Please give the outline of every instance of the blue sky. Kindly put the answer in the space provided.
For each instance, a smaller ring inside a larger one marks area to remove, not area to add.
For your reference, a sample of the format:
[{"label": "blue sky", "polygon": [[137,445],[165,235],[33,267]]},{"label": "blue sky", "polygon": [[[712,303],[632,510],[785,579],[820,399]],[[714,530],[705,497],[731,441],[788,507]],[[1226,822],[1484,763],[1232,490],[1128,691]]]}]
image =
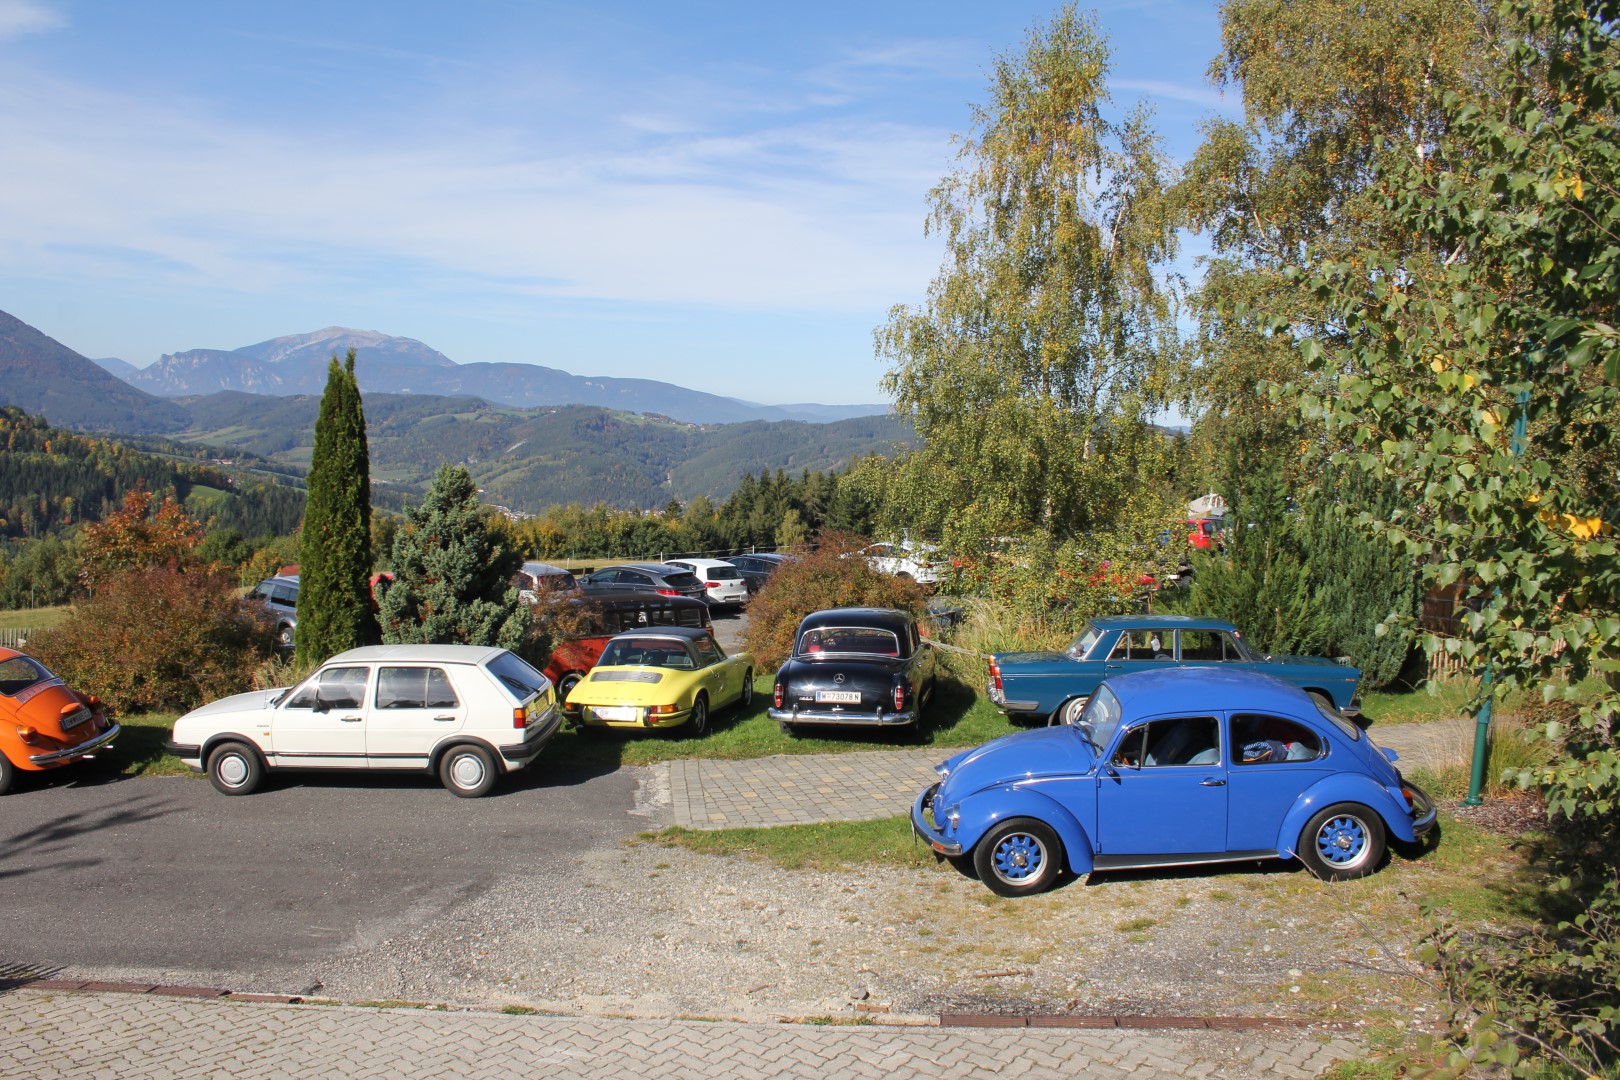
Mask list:
[{"label": "blue sky", "polygon": [[[533,362],[585,375],[653,378],[766,403],[880,401],[872,334],[893,304],[919,302],[942,257],[940,241],[923,235],[927,191],[950,167],[995,55],[1013,50],[1057,5],[1019,0],[776,4],[729,2],[291,2],[0,0],[0,307],[84,354],[145,364],[184,348],[231,348],[336,324],[417,338],[458,361]],[[1113,48],[1115,101],[1150,100],[1171,154],[1183,160],[1196,145],[1201,118],[1238,109],[1204,79],[1220,38],[1214,0],[1148,0],[1096,6]]]}]

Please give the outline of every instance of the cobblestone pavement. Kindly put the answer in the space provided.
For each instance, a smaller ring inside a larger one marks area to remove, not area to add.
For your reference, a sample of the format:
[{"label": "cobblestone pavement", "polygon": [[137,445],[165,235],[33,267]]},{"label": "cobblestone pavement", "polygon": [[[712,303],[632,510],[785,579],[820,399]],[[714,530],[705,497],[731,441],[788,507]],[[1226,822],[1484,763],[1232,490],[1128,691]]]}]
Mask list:
[{"label": "cobblestone pavement", "polygon": [[[784,755],[741,761],[682,759],[668,764],[674,824],[688,828],[709,829],[873,819],[907,814],[916,795],[936,778],[932,767],[955,751],[931,748],[816,755]],[[1377,727],[1371,732],[1378,744],[1397,751],[1403,768],[1433,767],[1467,759],[1472,722],[1464,717],[1431,723]]]},{"label": "cobblestone pavement", "polygon": [[11,1080],[56,1078],[347,1077],[636,1077],[640,1080],[693,1077],[746,1080],[782,1077],[1146,1077],[1314,1077],[1359,1050],[1348,1038],[1292,1032],[1152,1032],[1119,1030],[916,1028],[612,1020],[339,1006],[254,1004],[109,993],[69,993],[23,990],[0,993],[0,1074]]}]

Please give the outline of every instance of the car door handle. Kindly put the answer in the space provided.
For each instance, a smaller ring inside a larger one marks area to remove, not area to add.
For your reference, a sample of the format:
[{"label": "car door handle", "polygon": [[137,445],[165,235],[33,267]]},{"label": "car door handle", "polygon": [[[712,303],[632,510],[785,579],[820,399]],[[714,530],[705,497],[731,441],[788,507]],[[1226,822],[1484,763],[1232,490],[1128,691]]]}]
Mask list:
[{"label": "car door handle", "polygon": [[446,715],[439,715],[434,717],[434,720],[438,722],[452,722],[459,718],[454,715]]},{"label": "car door handle", "polygon": [[359,716],[346,716],[339,718],[341,722],[348,723],[356,723],[361,722],[363,718]]},{"label": "car door handle", "polygon": [[1202,780],[1200,786],[1213,787],[1225,786],[1227,780],[1214,778]]}]

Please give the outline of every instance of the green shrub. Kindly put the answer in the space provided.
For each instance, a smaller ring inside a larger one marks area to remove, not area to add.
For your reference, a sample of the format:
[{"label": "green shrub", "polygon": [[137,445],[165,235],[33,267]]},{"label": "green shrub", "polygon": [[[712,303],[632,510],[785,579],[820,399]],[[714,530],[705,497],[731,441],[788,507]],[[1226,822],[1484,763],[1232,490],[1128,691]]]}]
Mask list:
[{"label": "green shrub", "polygon": [[798,623],[810,613],[831,608],[857,606],[895,608],[921,614],[926,605],[926,593],[913,580],[882,574],[852,553],[866,545],[866,540],[845,533],[823,533],[817,550],[777,570],[749,604],[750,614],[746,642],[761,670],[777,666],[790,655]]},{"label": "green shrub", "polygon": [[201,570],[177,570],[164,567],[115,573],[99,580],[95,596],[78,605],[60,625],[38,632],[30,643],[30,651],[75,689],[98,696],[116,710],[187,709],[209,700],[250,689],[253,670],[272,653],[273,636],[259,609],[239,602],[231,575]]}]

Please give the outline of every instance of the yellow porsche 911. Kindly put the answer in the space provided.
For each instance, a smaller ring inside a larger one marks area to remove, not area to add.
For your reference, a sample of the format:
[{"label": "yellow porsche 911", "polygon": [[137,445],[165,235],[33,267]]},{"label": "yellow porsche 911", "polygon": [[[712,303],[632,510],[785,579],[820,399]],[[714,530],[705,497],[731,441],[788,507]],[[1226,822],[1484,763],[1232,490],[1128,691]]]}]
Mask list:
[{"label": "yellow porsche 911", "polygon": [[608,643],[595,667],[567,695],[565,711],[577,725],[620,728],[671,728],[685,724],[688,735],[701,735],[707,730],[710,712],[734,702],[749,706],[753,695],[754,661],[750,653],[727,656],[706,629],[681,627],[651,627],[618,635]]}]

